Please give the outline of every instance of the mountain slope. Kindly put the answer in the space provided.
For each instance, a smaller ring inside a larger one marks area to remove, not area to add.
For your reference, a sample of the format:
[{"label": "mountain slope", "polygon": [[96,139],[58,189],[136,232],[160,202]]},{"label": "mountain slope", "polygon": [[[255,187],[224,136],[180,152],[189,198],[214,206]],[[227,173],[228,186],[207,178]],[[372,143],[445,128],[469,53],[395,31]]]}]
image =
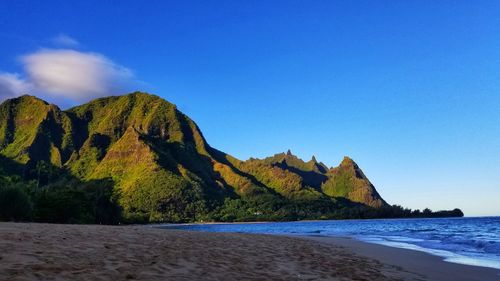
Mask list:
[{"label": "mountain slope", "polygon": [[348,157],[345,157],[338,167],[332,169],[327,172],[328,180],[324,182],[321,186],[322,191],[326,194],[333,197],[343,197],[355,202],[362,203],[374,207],[380,207],[387,204],[378,193],[373,185],[364,174],[355,162]]},{"label": "mountain slope", "polygon": [[[355,163],[344,160],[339,167],[331,169],[314,158],[306,162],[295,156],[290,152],[278,154],[262,160],[256,159],[241,161],[209,146],[195,122],[178,110],[175,105],[153,95],[137,92],[127,95],[102,98],[64,111],[33,96],[24,96],[6,101],[0,105],[0,155],[16,162],[22,167],[23,177],[40,179],[41,169],[47,166],[80,181],[111,180],[126,215],[144,217],[151,221],[179,221],[223,207],[226,201],[239,199],[258,203],[249,213],[260,213],[258,206],[274,202],[270,212],[289,202],[318,202],[329,210],[341,207],[338,199],[380,208],[386,204]],[[46,184],[55,181],[48,178]]]},{"label": "mountain slope", "polygon": [[254,176],[286,197],[294,197],[305,193],[336,198],[344,198],[356,203],[360,203],[373,207],[381,207],[387,204],[378,193],[375,188],[354,161],[346,156],[342,162],[338,167],[330,169],[324,164],[316,160],[314,155],[310,161],[306,162],[293,155],[290,150],[286,153],[280,153],[264,159],[250,159],[242,163],[239,167],[244,171]]},{"label": "mountain slope", "polygon": [[140,93],[135,93],[124,96],[104,98],[67,110],[78,120],[77,131],[82,147],[74,158],[66,164],[73,173],[85,179],[100,179],[108,177],[113,179],[121,191],[125,211],[154,214],[154,218],[162,218],[166,202],[174,202],[187,201],[184,205],[175,207],[180,210],[186,209],[193,200],[204,207],[214,201],[221,201],[224,197],[239,196],[269,191],[268,189],[239,174],[223,159],[219,161],[216,156],[211,154],[212,150],[205,140],[197,125],[189,118],[177,110],[176,106],[156,96]]},{"label": "mountain slope", "polygon": [[0,105],[0,148],[1,154],[19,163],[30,167],[34,167],[38,161],[47,161],[59,167],[68,159],[70,154],[73,149],[73,141],[71,137],[72,123],[69,117],[56,106],[47,103],[35,97],[26,95],[15,99],[8,100]]}]

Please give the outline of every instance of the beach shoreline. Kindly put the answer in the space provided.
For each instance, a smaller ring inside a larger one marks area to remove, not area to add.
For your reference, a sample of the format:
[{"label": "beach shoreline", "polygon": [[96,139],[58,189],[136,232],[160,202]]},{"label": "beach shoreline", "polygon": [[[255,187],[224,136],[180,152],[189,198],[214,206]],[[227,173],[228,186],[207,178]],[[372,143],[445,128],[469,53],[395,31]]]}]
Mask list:
[{"label": "beach shoreline", "polygon": [[449,280],[486,281],[499,279],[498,270],[450,263],[426,253],[374,244],[343,238],[300,236],[294,237],[275,235],[231,233],[215,233],[162,229],[152,226],[133,226],[69,225],[24,223],[0,223],[0,271],[6,280],[167,280],[375,280]]},{"label": "beach shoreline", "polygon": [[413,272],[425,272],[424,276],[429,280],[441,280],[445,281],[464,280],[500,280],[500,270],[488,267],[463,264],[447,261],[443,257],[420,251],[409,249],[390,246],[362,241],[351,237],[312,236],[295,236],[303,239],[307,239],[317,241],[324,243],[331,243],[339,246],[344,247],[350,251],[362,256],[375,259],[383,263],[395,266]]}]

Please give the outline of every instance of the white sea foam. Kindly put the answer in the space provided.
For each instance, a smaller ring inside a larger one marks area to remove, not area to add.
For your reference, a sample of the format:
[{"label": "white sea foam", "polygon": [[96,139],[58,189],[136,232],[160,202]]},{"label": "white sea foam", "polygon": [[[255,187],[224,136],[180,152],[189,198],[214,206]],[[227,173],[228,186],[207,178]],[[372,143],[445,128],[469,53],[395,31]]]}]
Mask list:
[{"label": "white sea foam", "polygon": [[403,242],[406,241],[422,241],[424,240],[399,237],[394,240],[386,239],[389,237],[355,237],[360,241],[377,244],[393,247],[413,250],[428,253],[437,256],[442,257],[446,261],[460,264],[476,266],[488,267],[498,269],[500,269],[500,260],[493,259],[489,259],[483,256],[474,257],[474,258],[443,250],[422,247],[414,244],[408,243]]},{"label": "white sea foam", "polygon": [[453,218],[431,219],[392,219],[368,220],[318,221],[254,223],[183,225],[175,227],[190,230],[216,232],[237,232],[312,236],[316,235],[327,236],[347,236],[356,238],[367,242],[420,251],[442,257],[445,261],[469,265],[500,269],[500,217],[486,217],[482,218]]}]

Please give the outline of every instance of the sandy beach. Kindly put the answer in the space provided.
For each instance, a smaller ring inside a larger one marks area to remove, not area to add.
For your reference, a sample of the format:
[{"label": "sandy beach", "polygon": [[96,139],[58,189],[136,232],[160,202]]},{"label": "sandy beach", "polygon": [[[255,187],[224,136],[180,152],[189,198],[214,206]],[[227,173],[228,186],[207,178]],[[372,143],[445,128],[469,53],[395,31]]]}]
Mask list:
[{"label": "sandy beach", "polygon": [[0,280],[423,280],[500,280],[496,270],[448,263],[439,258],[423,253],[369,244],[344,238],[301,238],[278,236],[224,233],[209,233],[159,229],[146,226],[53,225],[49,224],[15,223],[0,223]]}]

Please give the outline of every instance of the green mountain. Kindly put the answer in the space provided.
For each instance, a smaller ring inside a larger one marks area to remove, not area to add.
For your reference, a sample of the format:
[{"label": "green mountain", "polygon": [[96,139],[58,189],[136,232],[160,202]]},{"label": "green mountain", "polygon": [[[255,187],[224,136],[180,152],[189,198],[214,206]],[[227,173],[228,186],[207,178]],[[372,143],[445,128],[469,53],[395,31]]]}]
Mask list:
[{"label": "green mountain", "polygon": [[111,185],[114,201],[122,210],[123,216],[130,221],[139,220],[148,221],[237,220],[321,218],[328,214],[360,207],[379,208],[389,207],[355,162],[346,157],[337,168],[329,168],[314,158],[306,162],[295,156],[290,151],[262,159],[250,159],[244,162],[209,146],[195,122],[178,110],[175,105],[153,95],[136,92],[128,95],[101,98],[65,111],[33,96],[24,96],[4,101],[0,107],[0,185],[3,177],[16,175],[23,180],[30,181],[41,191],[31,190],[32,194],[65,188],[82,189],[89,185]]},{"label": "green mountain", "polygon": [[305,197],[316,198],[324,196],[332,198],[344,198],[356,203],[360,203],[377,208],[387,205],[371,183],[358,166],[352,159],[345,157],[339,166],[334,168],[329,169],[324,163],[318,162],[314,156],[310,161],[306,162],[294,155],[293,155],[290,150],[286,153],[282,153],[263,159],[251,159],[241,163],[238,167],[242,170],[256,177],[259,181],[272,188],[282,195],[290,198]]}]

